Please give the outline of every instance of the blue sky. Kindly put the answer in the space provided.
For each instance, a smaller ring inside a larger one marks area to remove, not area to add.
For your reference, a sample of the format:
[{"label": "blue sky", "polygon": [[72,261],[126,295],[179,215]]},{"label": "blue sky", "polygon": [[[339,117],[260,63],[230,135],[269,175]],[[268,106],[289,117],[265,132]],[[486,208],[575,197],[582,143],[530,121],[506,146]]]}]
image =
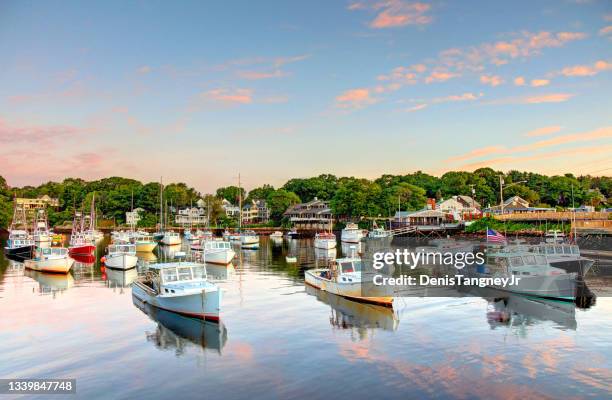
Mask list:
[{"label": "blue sky", "polygon": [[384,173],[408,173],[418,169],[438,175],[450,170],[471,170],[486,165],[501,170],[520,169],[552,174],[571,172],[609,175],[612,170],[611,82],[612,60],[612,2],[592,1],[462,2],[385,0],[381,1],[136,2],[3,1],[0,7],[0,172],[11,185],[36,184],[73,175],[91,179],[115,174],[145,180],[185,181],[203,191],[234,183],[240,171],[247,188],[266,183],[280,185],[290,178],[327,173],[373,178]]}]

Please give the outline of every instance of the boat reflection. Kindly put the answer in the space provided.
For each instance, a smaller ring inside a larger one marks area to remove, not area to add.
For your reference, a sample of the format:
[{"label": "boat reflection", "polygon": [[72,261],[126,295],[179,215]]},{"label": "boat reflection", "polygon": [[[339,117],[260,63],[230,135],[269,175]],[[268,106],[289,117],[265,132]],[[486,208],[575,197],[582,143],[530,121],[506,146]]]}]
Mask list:
[{"label": "boat reflection", "polygon": [[348,243],[342,242],[341,245],[342,256],[345,257],[353,257],[357,256],[362,253],[362,242],[356,243]]},{"label": "boat reflection", "polygon": [[220,354],[227,340],[227,331],[225,327],[222,323],[214,323],[207,321],[187,317],[151,306],[150,304],[144,303],[132,296],[133,304],[157,323],[157,329],[153,332],[146,332],[146,339],[158,348],[162,350],[174,350],[176,356],[180,356],[186,353],[190,347],[200,347],[204,350],[210,350]]},{"label": "boat reflection", "polygon": [[132,283],[138,276],[138,272],[136,268],[134,268],[127,270],[121,270],[108,268],[105,270],[107,286],[112,288],[119,287],[124,288],[129,287]]},{"label": "boat reflection", "polygon": [[80,255],[74,254],[69,256],[74,259],[76,262],[84,264],[94,264],[96,260],[96,256],[92,254],[86,255]]},{"label": "boat reflection", "polygon": [[155,262],[159,259],[158,258],[156,254],[152,252],[137,252],[136,254],[140,262],[141,261],[153,263]]},{"label": "boat reflection", "polygon": [[351,329],[356,328],[363,339],[366,329],[381,329],[391,331],[395,331],[399,324],[399,320],[392,308],[352,301],[340,296],[306,285],[304,286],[307,293],[317,298],[317,300],[330,306],[331,307],[330,324],[335,327],[341,329]]},{"label": "boat reflection", "polygon": [[512,294],[489,288],[475,288],[468,293],[482,297],[488,302],[487,313],[487,321],[492,330],[503,326],[510,327],[523,337],[527,334],[527,327],[536,325],[545,322],[551,322],[555,323],[557,328],[564,330],[576,330],[577,326],[576,315],[576,308],[575,303],[554,301]]},{"label": "boat reflection", "polygon": [[206,263],[206,269],[208,277],[214,280],[229,280],[233,278],[235,274],[235,268],[233,264],[229,264],[226,266],[218,265],[214,264]]},{"label": "boat reflection", "polygon": [[38,282],[38,292],[42,295],[51,295],[55,298],[56,293],[64,291],[74,286],[74,278],[70,273],[66,274],[57,274],[47,273],[26,269],[24,271],[24,275]]},{"label": "boat reflection", "polygon": [[175,245],[170,245],[158,246],[159,256],[164,260],[171,260],[175,258],[175,254],[182,251],[182,245],[181,244],[177,244]]}]

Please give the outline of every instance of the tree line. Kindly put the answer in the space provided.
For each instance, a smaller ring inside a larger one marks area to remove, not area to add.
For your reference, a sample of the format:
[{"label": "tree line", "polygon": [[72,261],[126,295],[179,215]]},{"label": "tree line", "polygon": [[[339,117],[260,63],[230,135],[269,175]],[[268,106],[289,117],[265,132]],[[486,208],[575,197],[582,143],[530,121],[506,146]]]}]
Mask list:
[{"label": "tree line", "polygon": [[[398,208],[402,210],[418,210],[425,206],[427,198],[445,199],[455,195],[472,195],[483,207],[499,204],[499,176],[502,175],[505,183],[504,199],[518,195],[534,206],[547,207],[570,207],[585,204],[598,208],[609,207],[612,194],[612,177],[575,176],[571,174],[549,176],[528,172],[512,171],[505,173],[488,168],[481,168],[472,172],[450,171],[438,178],[420,171],[404,175],[384,175],[374,180],[352,177],[338,177],[328,174],[307,178],[293,178],[277,189],[267,184],[249,191],[233,186],[219,188],[215,194],[203,194],[184,183],[173,183],[164,185],[164,198],[169,207],[182,208],[193,205],[200,199],[204,200],[213,225],[232,226],[237,222],[227,217],[222,207],[222,200],[226,199],[237,206],[240,197],[244,204],[253,200],[265,200],[271,213],[271,224],[283,224],[283,212],[293,204],[310,201],[316,198],[329,201],[334,214],[354,220],[362,216],[385,217],[393,215]],[[8,227],[12,213],[12,201],[14,197],[36,198],[45,194],[59,199],[60,205],[57,210],[49,210],[49,219],[52,226],[71,220],[75,209],[88,212],[95,192],[97,213],[103,218],[121,224],[125,222],[125,212],[135,208],[142,208],[140,226],[154,226],[158,221],[160,184],[155,182],[143,183],[133,179],[113,177],[90,181],[70,177],[60,182],[48,182],[38,186],[9,187],[5,179],[0,176],[0,227]]]}]

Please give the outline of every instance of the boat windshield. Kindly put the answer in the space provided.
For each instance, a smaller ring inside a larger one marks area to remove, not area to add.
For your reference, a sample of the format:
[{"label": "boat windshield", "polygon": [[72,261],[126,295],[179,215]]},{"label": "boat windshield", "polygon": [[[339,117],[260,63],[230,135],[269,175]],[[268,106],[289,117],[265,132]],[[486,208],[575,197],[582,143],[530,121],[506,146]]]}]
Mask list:
[{"label": "boat windshield", "polygon": [[177,267],[178,275],[178,280],[181,281],[185,281],[192,280],[192,276],[191,269],[190,267],[179,267],[178,269]]},{"label": "boat windshield", "polygon": [[176,268],[166,268],[162,270],[162,274],[163,280],[166,283],[175,282],[178,280]]},{"label": "boat windshield", "polygon": [[355,261],[345,261],[340,263],[342,273],[346,273],[359,272],[361,271],[361,263],[360,259]]}]

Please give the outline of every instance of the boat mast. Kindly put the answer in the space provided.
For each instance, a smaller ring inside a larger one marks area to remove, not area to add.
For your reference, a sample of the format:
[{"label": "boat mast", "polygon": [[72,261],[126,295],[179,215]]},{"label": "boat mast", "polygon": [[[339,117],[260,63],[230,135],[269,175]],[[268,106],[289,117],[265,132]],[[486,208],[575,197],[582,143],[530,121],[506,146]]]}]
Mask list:
[{"label": "boat mast", "polygon": [[160,232],[161,232],[165,231],[163,229],[163,177],[160,177],[160,213],[159,226]]},{"label": "boat mast", "polygon": [[242,206],[241,189],[240,174],[239,172],[238,179],[239,197],[239,231],[241,231],[242,225]]}]

